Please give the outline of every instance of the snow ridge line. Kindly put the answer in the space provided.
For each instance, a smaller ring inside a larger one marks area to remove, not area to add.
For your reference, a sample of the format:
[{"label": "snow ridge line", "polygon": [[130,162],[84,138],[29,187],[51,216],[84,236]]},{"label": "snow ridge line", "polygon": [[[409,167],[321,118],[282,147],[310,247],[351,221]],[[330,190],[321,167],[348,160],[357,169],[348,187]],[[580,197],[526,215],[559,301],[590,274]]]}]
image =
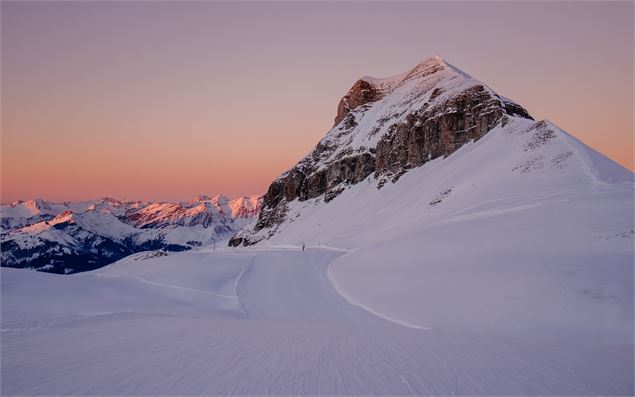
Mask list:
[{"label": "snow ridge line", "polygon": [[[561,138],[565,145],[573,152],[577,154],[576,159],[582,170],[596,187],[605,187],[609,184],[605,182],[595,173],[590,165],[594,162],[586,149],[579,140],[547,120],[551,126],[558,130],[560,133]],[[581,155],[584,158],[580,158]]]},{"label": "snow ridge line", "polygon": [[244,275],[250,271],[254,265],[255,259],[254,255],[251,255],[249,264],[241,271],[235,281],[234,288],[236,298],[245,316],[245,317],[249,317],[249,313],[246,308],[243,301],[240,297],[239,290],[239,285]]},{"label": "snow ridge line", "polygon": [[[335,280],[330,270],[335,259],[329,263],[326,268],[326,275],[336,292],[346,300],[349,304],[362,309],[379,318],[408,328],[428,331],[432,330],[430,328],[404,320],[391,317],[359,302],[353,299],[342,291]],[[348,253],[338,258],[344,257],[357,251],[357,250]]]},{"label": "snow ridge line", "polygon": [[[199,293],[211,295],[222,298],[236,299],[238,296],[226,295],[217,293],[209,291],[202,290],[172,285],[155,282],[147,280],[141,277],[135,276],[128,277],[134,279],[141,282],[145,284],[167,288],[182,290]],[[97,273],[96,276],[102,277],[121,278],[127,278],[127,277],[118,276],[105,274],[101,273]]]},{"label": "snow ridge line", "polygon": [[190,291],[200,293],[211,295],[223,298],[227,298],[234,299],[237,297],[236,296],[221,294],[209,291],[202,290],[185,287],[177,286],[166,284],[150,281],[137,276],[133,277],[133,278],[143,283],[156,286],[175,289]]}]

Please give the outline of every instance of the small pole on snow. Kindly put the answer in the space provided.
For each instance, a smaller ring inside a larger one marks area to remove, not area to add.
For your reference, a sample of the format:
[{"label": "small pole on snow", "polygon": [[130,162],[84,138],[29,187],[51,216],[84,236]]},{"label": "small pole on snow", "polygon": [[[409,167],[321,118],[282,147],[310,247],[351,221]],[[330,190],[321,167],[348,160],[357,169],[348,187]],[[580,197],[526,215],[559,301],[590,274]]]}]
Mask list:
[{"label": "small pole on snow", "polygon": [[216,249],[216,241],[214,237],[213,239],[213,250],[215,253]]}]

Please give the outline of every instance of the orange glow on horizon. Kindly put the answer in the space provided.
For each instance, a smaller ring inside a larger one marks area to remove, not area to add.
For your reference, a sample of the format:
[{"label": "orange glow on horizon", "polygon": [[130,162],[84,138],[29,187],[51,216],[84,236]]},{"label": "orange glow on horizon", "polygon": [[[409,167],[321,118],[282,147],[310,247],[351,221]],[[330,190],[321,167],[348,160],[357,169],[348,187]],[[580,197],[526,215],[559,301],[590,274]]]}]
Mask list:
[{"label": "orange glow on horizon", "polygon": [[364,75],[382,77],[404,72],[424,58],[437,54],[526,108],[537,119],[546,119],[633,171],[633,3],[402,3],[368,3],[363,6],[346,3],[274,4],[210,3],[68,3],[2,2],[2,203],[39,197],[54,201],[79,200],[106,196],[146,200],[187,200],[199,194],[221,194],[231,197],[265,193],[270,181],[304,157],[332,126],[338,101],[356,79]]}]

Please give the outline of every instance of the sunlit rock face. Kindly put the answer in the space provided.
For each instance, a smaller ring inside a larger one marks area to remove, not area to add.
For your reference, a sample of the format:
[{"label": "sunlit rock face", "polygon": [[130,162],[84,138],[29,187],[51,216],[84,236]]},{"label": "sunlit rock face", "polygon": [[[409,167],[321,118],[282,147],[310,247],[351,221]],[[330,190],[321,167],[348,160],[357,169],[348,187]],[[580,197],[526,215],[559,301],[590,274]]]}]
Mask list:
[{"label": "sunlit rock face", "polygon": [[362,105],[376,101],[382,98],[383,94],[380,89],[370,82],[359,78],[347,93],[340,101],[338,105],[336,118],[335,119],[335,127],[339,124],[351,110],[353,110]]},{"label": "sunlit rock face", "polygon": [[430,159],[449,155],[469,141],[478,140],[495,126],[502,122],[505,115],[510,115],[531,118],[523,108],[510,102],[502,101],[500,97],[491,94],[487,88],[482,85],[476,85],[453,95],[442,102],[435,104],[434,99],[443,93],[442,89],[437,88],[432,92],[430,102],[425,103],[422,108],[409,114],[404,122],[396,124],[378,141],[376,155],[376,170],[378,175],[391,175],[397,177],[409,168],[420,166]]},{"label": "sunlit rock face", "polygon": [[339,102],[334,126],[309,154],[288,171],[273,181],[263,199],[263,209],[253,229],[240,231],[230,242],[232,246],[253,244],[276,233],[277,228],[286,218],[288,204],[295,200],[304,201],[309,199],[320,198],[327,202],[338,196],[343,190],[370,177],[379,180],[379,188],[389,181],[393,182],[410,169],[442,156],[448,156],[467,142],[478,140],[494,127],[507,121],[507,117],[531,118],[527,111],[512,101],[500,96],[485,85],[438,57],[433,57],[425,60],[406,73],[386,78],[363,77],[357,81]]}]

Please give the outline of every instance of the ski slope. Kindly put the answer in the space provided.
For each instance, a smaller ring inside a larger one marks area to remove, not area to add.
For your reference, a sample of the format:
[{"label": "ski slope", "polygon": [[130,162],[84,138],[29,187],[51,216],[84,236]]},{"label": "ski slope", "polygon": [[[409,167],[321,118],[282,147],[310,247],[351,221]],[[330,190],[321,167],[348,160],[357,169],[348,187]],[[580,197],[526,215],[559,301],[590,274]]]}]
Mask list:
[{"label": "ski slope", "polygon": [[[351,303],[336,290],[329,275],[338,283],[346,280],[351,258],[364,253],[326,248],[309,248],[303,252],[297,247],[269,248],[189,252],[149,258],[139,254],[93,272],[62,276],[2,267],[2,395],[347,395],[586,394],[616,395],[633,393],[632,342],[599,333],[593,343],[565,327],[535,334],[514,333],[503,327],[484,330],[481,325],[454,327],[449,323],[429,321],[427,328],[405,326],[389,315],[379,316]],[[437,315],[448,311],[447,301],[419,302]],[[475,301],[471,295],[461,294],[452,302],[474,307]],[[381,257],[370,263],[372,273]]]}]

